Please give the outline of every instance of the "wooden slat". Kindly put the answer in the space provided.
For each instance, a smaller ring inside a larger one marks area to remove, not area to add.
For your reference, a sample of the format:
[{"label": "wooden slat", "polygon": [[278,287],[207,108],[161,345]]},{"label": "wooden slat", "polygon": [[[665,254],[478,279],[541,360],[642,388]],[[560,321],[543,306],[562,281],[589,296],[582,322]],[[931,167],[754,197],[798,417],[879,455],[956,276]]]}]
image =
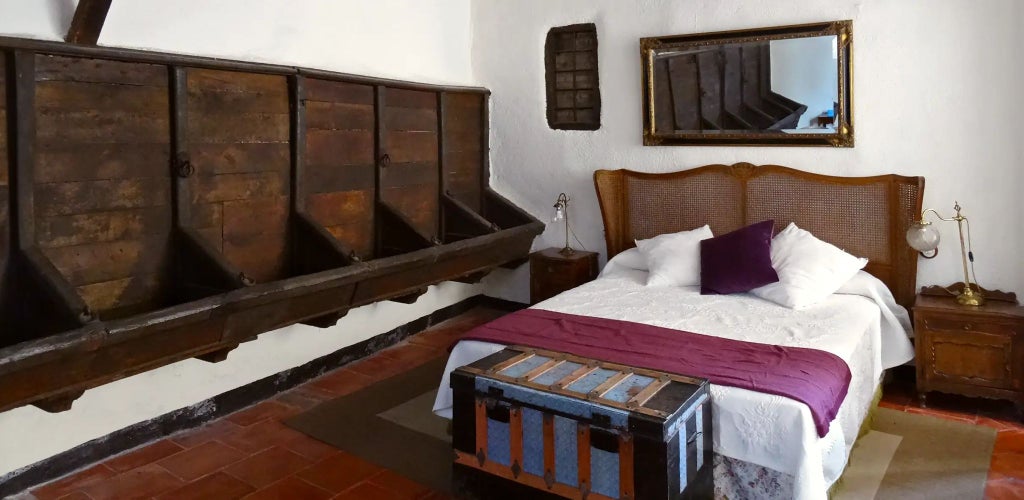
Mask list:
[{"label": "wooden slat", "polygon": [[389,88],[388,90],[387,107],[418,108],[435,109],[436,105],[436,94],[432,92],[408,90],[403,89]]},{"label": "wooden slat", "polygon": [[246,173],[215,175],[195,175],[191,180],[193,203],[207,203],[233,201],[280,196],[286,194],[288,181],[286,173],[278,172],[260,172],[258,173]]},{"label": "wooden slat", "polygon": [[372,192],[364,191],[339,191],[337,192],[309,194],[307,200],[307,204],[310,215],[318,222],[326,226],[333,226],[351,224],[356,224],[366,221],[368,214],[373,208]]},{"label": "wooden slat", "polygon": [[287,103],[287,82],[284,76],[243,72],[206,69],[189,69],[188,87],[191,96],[193,92],[200,91],[229,92],[240,92],[251,93],[262,96],[272,96],[276,94],[275,98],[284,99]]},{"label": "wooden slat", "polygon": [[475,448],[478,460],[482,459],[486,460],[487,441],[488,437],[487,416],[487,411],[486,402],[478,397],[475,401]]},{"label": "wooden slat", "polygon": [[210,114],[197,107],[190,107],[189,136],[194,143],[199,144],[222,143],[287,143],[289,139],[290,126],[289,121],[289,115],[284,113],[250,113],[246,114],[226,113]]},{"label": "wooden slat", "polygon": [[523,461],[523,433],[522,410],[518,407],[512,407],[509,411],[510,458],[510,464],[512,464],[514,476],[518,476],[522,473]]},{"label": "wooden slat", "polygon": [[530,351],[524,351],[519,355],[514,357],[500,363],[496,364],[488,370],[488,374],[497,374],[534,356],[534,352]]},{"label": "wooden slat", "polygon": [[591,493],[591,466],[590,428],[588,424],[581,422],[577,422],[577,473],[579,488],[585,495]]},{"label": "wooden slat", "polygon": [[308,118],[308,127],[312,130],[358,130],[373,131],[375,124],[374,111],[372,103],[364,104],[312,101],[307,99],[306,103]]},{"label": "wooden slat", "polygon": [[437,134],[432,132],[419,132],[389,131],[386,138],[388,155],[390,155],[392,164],[411,162],[432,162],[436,163],[438,155],[438,142]]},{"label": "wooden slat", "polygon": [[139,179],[120,179],[40,184],[36,185],[37,216],[42,217],[79,214],[91,212],[163,206],[170,205],[170,178],[141,178]]},{"label": "wooden slat", "polygon": [[553,358],[545,362],[530,370],[518,378],[521,381],[530,381],[565,362],[565,360],[560,358]]},{"label": "wooden slat", "polygon": [[311,165],[307,174],[308,193],[324,193],[358,191],[366,191],[372,200],[375,187],[376,176],[374,166],[370,165]]},{"label": "wooden slat", "polygon": [[672,382],[666,377],[653,382],[639,392],[627,401],[626,404],[627,408],[635,408],[644,405],[647,401],[658,393],[662,389]]},{"label": "wooden slat", "polygon": [[306,136],[307,160],[310,165],[327,165],[331,166],[340,165],[359,165],[374,166],[373,139],[372,131],[354,130],[310,130]]},{"label": "wooden slat", "polygon": [[610,377],[591,391],[587,396],[589,398],[599,398],[601,397],[632,374],[632,371],[620,371]]},{"label": "wooden slat", "polygon": [[543,413],[542,420],[543,447],[544,459],[544,479],[546,484],[549,488],[555,484],[556,458],[555,444],[554,415],[547,413]]},{"label": "wooden slat", "polygon": [[189,93],[190,104],[211,114],[288,114],[290,110],[288,100],[278,92],[268,93],[260,93],[207,89],[196,89]]},{"label": "wooden slat", "polygon": [[131,144],[147,143],[154,144],[165,144],[170,134],[170,120],[164,116],[115,111],[69,111],[51,112],[43,110],[37,117],[37,144],[42,148],[59,147],[70,142],[88,144],[126,143]]},{"label": "wooden slat", "polygon": [[224,144],[192,144],[189,151],[190,160],[198,175],[270,172],[286,172],[290,161],[288,144],[282,143],[228,143]]},{"label": "wooden slat", "polygon": [[564,389],[589,374],[595,371],[600,367],[592,363],[590,364],[585,364],[575,370],[571,373],[554,383],[552,386],[559,389]]},{"label": "wooden slat", "polygon": [[126,240],[49,248],[43,249],[44,253],[67,280],[71,284],[76,286],[113,280],[128,278],[134,275],[156,274],[162,270],[168,250],[166,237],[156,236],[133,240]]},{"label": "wooden slat", "polygon": [[390,107],[385,109],[385,120],[387,121],[389,130],[398,131],[435,132],[438,130],[437,121],[437,114],[435,109],[410,108],[398,108]]},{"label": "wooden slat", "polygon": [[165,66],[135,62],[127,62],[76,57],[68,57],[40,54],[35,57],[37,70],[35,76],[36,82],[55,81],[104,83],[122,85],[134,85],[164,87],[168,86],[167,70]]},{"label": "wooden slat", "polygon": [[307,78],[306,89],[306,99],[310,101],[317,101],[339,103],[363,104],[372,106],[374,102],[373,86],[312,78]]},{"label": "wooden slat", "polygon": [[619,497],[623,499],[630,499],[635,498],[634,484],[635,476],[635,472],[633,436],[626,432],[620,432],[618,441],[619,473]]},{"label": "wooden slat", "polygon": [[137,178],[166,176],[170,159],[170,151],[167,144],[121,144],[99,143],[97,144],[71,144],[57,145],[38,151],[36,158],[35,182],[40,183]]},{"label": "wooden slat", "polygon": [[166,118],[169,108],[168,94],[166,87],[68,81],[43,81],[36,84],[36,109],[47,110],[80,111],[117,111],[152,115]]},{"label": "wooden slat", "polygon": [[37,222],[37,241],[41,247],[56,247],[115,241],[140,239],[150,235],[166,234],[171,228],[171,212],[169,206],[163,206],[105,212],[98,212],[41,218]]}]

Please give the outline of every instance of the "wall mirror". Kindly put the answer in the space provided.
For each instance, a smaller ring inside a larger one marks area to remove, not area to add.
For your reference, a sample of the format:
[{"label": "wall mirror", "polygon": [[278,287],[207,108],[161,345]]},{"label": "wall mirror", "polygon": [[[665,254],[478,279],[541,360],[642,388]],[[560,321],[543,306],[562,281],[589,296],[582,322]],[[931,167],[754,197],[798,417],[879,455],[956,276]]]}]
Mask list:
[{"label": "wall mirror", "polygon": [[852,20],[735,31],[645,38],[640,40],[643,74],[644,145],[764,145],[853,147],[852,98]]}]

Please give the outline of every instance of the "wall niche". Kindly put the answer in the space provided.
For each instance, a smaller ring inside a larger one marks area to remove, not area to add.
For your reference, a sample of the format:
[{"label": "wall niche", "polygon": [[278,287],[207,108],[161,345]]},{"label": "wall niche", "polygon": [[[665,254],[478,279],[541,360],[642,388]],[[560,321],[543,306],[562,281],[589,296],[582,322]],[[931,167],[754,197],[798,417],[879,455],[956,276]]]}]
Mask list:
[{"label": "wall niche", "polygon": [[547,107],[547,121],[550,128],[558,130],[596,130],[600,128],[600,113],[601,103],[598,74],[597,31],[594,23],[586,23],[552,28],[547,35],[545,46],[546,87]]}]

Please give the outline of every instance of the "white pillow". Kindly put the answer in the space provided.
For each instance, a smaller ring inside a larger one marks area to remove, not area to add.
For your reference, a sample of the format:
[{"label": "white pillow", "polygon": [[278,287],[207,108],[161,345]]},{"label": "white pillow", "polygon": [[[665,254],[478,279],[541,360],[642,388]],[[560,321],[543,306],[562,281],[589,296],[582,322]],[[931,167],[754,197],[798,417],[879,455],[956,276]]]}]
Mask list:
[{"label": "white pillow", "polygon": [[645,258],[650,272],[648,276],[647,286],[694,286],[700,284],[700,241],[712,238],[713,235],[709,225],[692,230],[660,235],[650,239],[642,240],[636,240],[637,247]]},{"label": "white pillow", "polygon": [[648,271],[649,267],[646,259],[642,252],[637,248],[630,248],[618,254],[607,262],[606,267],[614,265],[636,270]]},{"label": "white pillow", "polygon": [[835,292],[868,263],[867,259],[857,258],[830,244],[818,239],[808,232],[791,223],[788,227],[773,238],[770,250],[772,265],[779,276],[779,281],[751,290],[754,295],[793,309],[801,309],[815,304],[823,300]]}]

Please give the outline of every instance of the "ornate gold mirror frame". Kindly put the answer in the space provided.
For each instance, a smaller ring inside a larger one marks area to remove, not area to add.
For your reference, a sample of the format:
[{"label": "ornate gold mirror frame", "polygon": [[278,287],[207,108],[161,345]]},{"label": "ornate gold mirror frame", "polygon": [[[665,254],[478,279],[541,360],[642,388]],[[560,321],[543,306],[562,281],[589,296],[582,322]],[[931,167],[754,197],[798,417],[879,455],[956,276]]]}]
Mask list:
[{"label": "ornate gold mirror frame", "polygon": [[[852,110],[852,20],[673,36],[641,38],[640,43],[642,61],[644,145],[828,146],[837,147],[854,147]],[[775,52],[772,42],[815,37],[834,37],[831,57],[835,59],[836,90],[830,111],[820,112],[775,92],[771,70],[776,68],[769,59]],[[762,68],[753,76],[751,68]],[[692,125],[680,128],[681,121]],[[808,120],[819,127],[806,126]],[[687,75],[687,64],[693,69]],[[679,104],[694,100],[687,105]]]}]

